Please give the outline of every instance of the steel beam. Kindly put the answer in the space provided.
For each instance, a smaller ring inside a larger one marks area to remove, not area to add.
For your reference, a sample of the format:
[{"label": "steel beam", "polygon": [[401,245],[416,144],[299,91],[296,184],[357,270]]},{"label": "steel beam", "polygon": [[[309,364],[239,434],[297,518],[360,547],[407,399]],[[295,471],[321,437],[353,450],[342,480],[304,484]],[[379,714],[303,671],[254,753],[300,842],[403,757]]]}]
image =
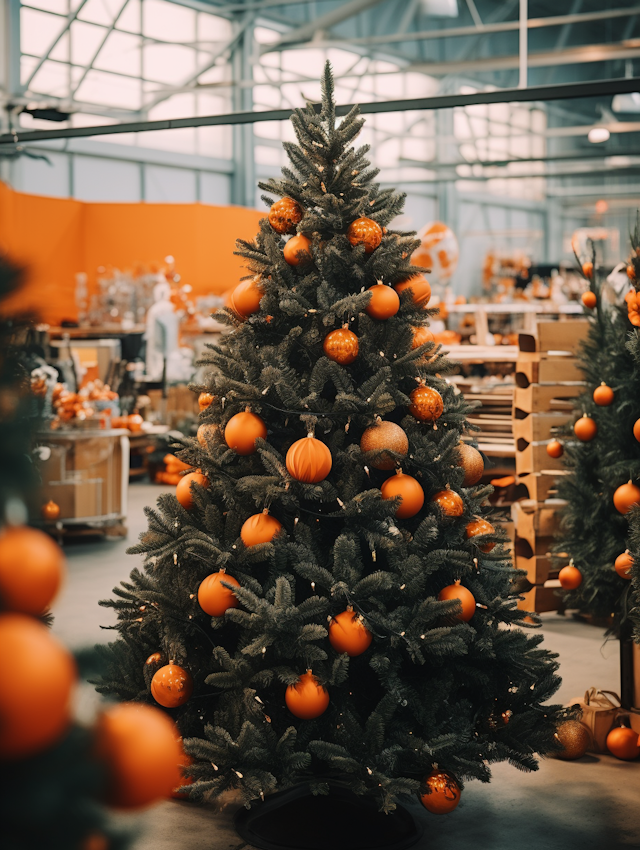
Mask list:
[{"label": "steel beam", "polygon": [[337,24],[349,19],[374,6],[378,5],[383,0],[349,0],[349,2],[340,3],[337,8],[283,34],[279,40],[270,45],[265,45],[263,52],[270,52],[281,47],[308,41],[312,39],[316,33],[329,29]]},{"label": "steel beam", "polygon": [[43,55],[42,55],[22,88],[23,91],[28,90],[31,83],[43,65],[62,38],[69,30],[73,22],[77,19],[78,15],[89,0],[81,0],[75,10],[67,15],[65,24],[60,32],[59,32]]}]

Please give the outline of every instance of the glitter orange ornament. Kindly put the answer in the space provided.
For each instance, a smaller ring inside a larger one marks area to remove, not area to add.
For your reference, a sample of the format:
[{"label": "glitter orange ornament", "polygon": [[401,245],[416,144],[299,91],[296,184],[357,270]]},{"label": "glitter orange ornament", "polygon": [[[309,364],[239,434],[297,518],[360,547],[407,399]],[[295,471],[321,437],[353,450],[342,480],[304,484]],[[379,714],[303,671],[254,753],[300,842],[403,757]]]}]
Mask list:
[{"label": "glitter orange ornament", "polygon": [[363,453],[376,451],[381,453],[375,460],[368,462],[375,468],[381,470],[389,470],[395,466],[396,461],[390,452],[406,457],[409,447],[408,438],[405,431],[399,425],[387,421],[379,420],[373,425],[368,427],[361,436],[360,448]]},{"label": "glitter orange ornament", "polygon": [[573,590],[578,588],[582,584],[583,578],[581,571],[571,564],[562,568],[559,573],[558,578],[563,589],[568,590]]},{"label": "glitter orange ornament", "polygon": [[289,473],[294,479],[306,483],[318,483],[326,478],[332,467],[332,456],[328,447],[310,433],[307,438],[300,439],[291,445],[286,456],[286,466]]},{"label": "glitter orange ornament", "polygon": [[467,623],[474,616],[476,608],[475,598],[467,588],[461,585],[460,580],[456,580],[452,585],[447,586],[441,590],[438,596],[438,601],[448,601],[454,599],[460,600],[461,608],[460,613],[452,616]]},{"label": "glitter orange ornament", "polygon": [[[482,518],[478,517],[467,524],[465,532],[468,539],[483,535],[495,533],[495,529],[489,522]],[[496,543],[494,542],[487,542],[483,544],[478,544],[480,550],[484,553],[488,553],[495,547]]]},{"label": "glitter orange ornament", "polygon": [[401,497],[401,502],[396,511],[396,518],[405,519],[413,517],[422,509],[425,498],[423,488],[416,479],[397,470],[395,475],[393,475],[384,482],[381,487],[382,498],[386,500]]},{"label": "glitter orange ornament", "polygon": [[362,217],[357,219],[349,225],[347,236],[351,245],[355,247],[359,245],[364,245],[365,253],[370,254],[380,245],[382,237],[382,229],[378,223],[371,219],[366,217]]},{"label": "glitter orange ornament", "polygon": [[591,743],[591,735],[587,727],[578,721],[574,720],[569,720],[562,723],[558,728],[555,734],[556,739],[562,744],[563,749],[554,755],[561,760],[575,760],[582,757],[586,752]]},{"label": "glitter orange ornament", "polygon": [[294,233],[303,216],[303,210],[299,203],[289,197],[283,197],[271,206],[268,216],[269,223],[275,232],[282,234]]},{"label": "glitter orange ornament", "polygon": [[41,515],[44,520],[50,522],[56,521],[60,515],[60,506],[52,500],[50,500],[41,507]]},{"label": "glitter orange ornament", "polygon": [[343,327],[332,331],[326,336],[323,345],[323,349],[325,354],[329,359],[342,365],[349,365],[357,358],[359,350],[359,344],[357,335],[347,328]]},{"label": "glitter orange ornament", "polygon": [[323,714],[329,704],[329,693],[319,682],[309,668],[299,679],[297,683],[288,686],[285,693],[285,702],[290,712],[300,719],[313,719]]},{"label": "glitter orange ornament", "polygon": [[434,335],[428,327],[424,326],[412,327],[413,338],[411,348],[415,349],[427,343],[434,343],[435,339]]},{"label": "glitter orange ornament", "polygon": [[408,411],[419,421],[435,421],[442,415],[444,408],[442,397],[438,391],[428,386],[419,386],[411,392],[410,396],[411,404]]},{"label": "glitter orange ornament", "polygon": [[292,266],[305,265],[311,262],[312,258],[311,251],[311,239],[301,234],[297,234],[289,239],[284,246],[283,253],[285,261]]},{"label": "glitter orange ornament", "polygon": [[462,499],[458,493],[450,489],[445,489],[437,492],[431,497],[431,501],[438,505],[445,515],[452,517],[457,517],[462,515],[464,510],[464,504]]},{"label": "glitter orange ornament", "polygon": [[240,318],[245,319],[251,315],[258,312],[260,307],[260,303],[264,293],[262,288],[255,278],[250,280],[246,280],[237,285],[233,291],[230,298],[230,306]]},{"label": "glitter orange ornament", "polygon": [[157,670],[152,679],[150,688],[152,697],[162,706],[168,708],[174,708],[184,705],[189,699],[193,692],[193,680],[190,673],[183,667],[173,664],[168,664]]},{"label": "glitter orange ornament", "polygon": [[611,730],[608,735],[606,741],[606,745],[609,751],[617,758],[623,760],[635,760],[640,754],[639,737],[637,732],[625,726],[619,726]]},{"label": "glitter orange ornament", "polygon": [[461,793],[460,787],[451,775],[441,770],[436,769],[424,779],[425,791],[420,794],[420,800],[423,806],[430,812],[436,814],[446,814],[451,812],[459,805]]},{"label": "glitter orange ornament", "polygon": [[462,486],[467,487],[473,486],[479,482],[484,472],[484,462],[481,453],[474,447],[461,441],[458,446],[458,452],[460,459],[459,465],[464,469],[465,473]]},{"label": "glitter orange ornament", "polygon": [[595,438],[598,430],[596,422],[590,416],[583,415],[574,423],[574,432],[577,438],[583,442],[588,442]]},{"label": "glitter orange ornament", "polygon": [[556,440],[552,440],[547,444],[546,449],[547,454],[552,458],[557,459],[563,455],[564,449],[563,445],[560,441]]},{"label": "glitter orange ornament", "polygon": [[194,499],[190,484],[195,483],[202,487],[206,488],[210,485],[208,479],[201,472],[198,471],[189,473],[181,478],[176,488],[176,497],[180,504],[187,510],[191,510],[194,506]]},{"label": "glitter orange ornament", "polygon": [[226,425],[224,435],[227,445],[239,455],[245,456],[255,453],[256,449],[255,443],[258,438],[265,439],[267,435],[267,429],[263,420],[256,414],[247,409],[233,416]]},{"label": "glitter orange ornament", "polygon": [[241,529],[240,536],[245,546],[249,547],[269,542],[271,542],[274,537],[281,529],[282,525],[276,518],[269,515],[266,509],[262,513],[253,515],[246,520]]},{"label": "glitter orange ornament", "polygon": [[352,608],[348,609],[332,618],[329,624],[328,631],[329,642],[338,653],[345,653],[351,657],[359,656],[367,650],[372,641],[373,635],[365,626],[360,616],[354,612]]},{"label": "glitter orange ornament", "polygon": [[239,588],[239,582],[233,577],[227,574],[223,569],[206,577],[201,583],[198,589],[198,602],[203,611],[211,616],[220,617],[229,609],[238,607],[239,601],[233,591],[222,584],[222,581]]},{"label": "glitter orange ornament", "polygon": [[592,291],[588,291],[583,293],[581,297],[582,302],[585,307],[592,309],[596,307],[597,301],[596,295]]},{"label": "glitter orange ornament", "polygon": [[601,385],[596,388],[593,393],[593,401],[599,406],[610,406],[614,400],[614,391],[602,381]]},{"label": "glitter orange ornament", "polygon": [[400,304],[400,300],[397,293],[394,289],[379,282],[366,290],[371,293],[371,299],[364,311],[371,317],[378,320],[385,320],[393,316],[398,312]]},{"label": "glitter orange ornament", "polygon": [[426,308],[431,297],[431,288],[426,278],[420,274],[409,279],[394,286],[396,292],[400,295],[405,291],[410,290],[412,295],[412,300],[415,307],[420,308]]},{"label": "glitter orange ornament", "polygon": [[209,392],[204,391],[200,393],[198,397],[198,402],[200,413],[206,409],[211,405],[215,398],[215,396]]},{"label": "glitter orange ornament", "polygon": [[615,490],[613,497],[614,505],[619,513],[626,514],[630,510],[631,506],[640,502],[640,489],[629,480],[627,483],[622,485]]},{"label": "glitter orange ornament", "polygon": [[620,554],[616,559],[614,564],[615,570],[621,578],[629,580],[632,578],[630,571],[634,562],[633,558],[627,549],[625,552]]},{"label": "glitter orange ornament", "polygon": [[61,549],[45,532],[25,526],[7,526],[0,534],[0,598],[4,609],[40,617],[51,604],[59,590],[65,573],[65,559]]}]

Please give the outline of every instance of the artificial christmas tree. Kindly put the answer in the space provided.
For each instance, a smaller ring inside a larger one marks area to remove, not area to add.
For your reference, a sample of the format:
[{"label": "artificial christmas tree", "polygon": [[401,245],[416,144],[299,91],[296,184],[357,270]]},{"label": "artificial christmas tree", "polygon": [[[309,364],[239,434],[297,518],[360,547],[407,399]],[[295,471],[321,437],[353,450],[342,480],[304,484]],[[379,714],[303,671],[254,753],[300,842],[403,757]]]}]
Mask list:
[{"label": "artificial christmas tree", "polygon": [[[350,147],[363,123],[355,109],[337,125],[331,71],[326,67],[321,109],[296,110],[292,120],[299,144],[284,144],[293,167],[264,186],[271,211],[254,242],[238,243],[261,299],[248,319],[229,309],[224,320],[234,329],[209,355],[210,373],[204,389],[214,398],[201,415],[202,438],[182,441],[178,454],[205,479],[190,485],[191,504],[168,493],[148,512],[149,528],[132,552],[145,554],[144,570],[136,569],[106,605],[117,610],[120,639],[109,647],[110,675],[99,688],[120,698],[152,702],[152,681],[162,665],[181,665],[193,678],[193,695],[173,711],[191,756],[189,796],[199,800],[238,788],[247,806],[275,791],[306,783],[314,793],[324,794],[343,783],[387,813],[406,794],[428,798],[447,785],[459,790],[467,777],[489,781],[491,762],[507,760],[523,769],[536,769],[536,754],[551,751],[562,709],[544,705],[559,685],[554,657],[521,627],[527,614],[517,610],[513,568],[499,529],[474,525],[485,513],[489,487],[464,487],[468,474],[477,483],[479,454],[459,451],[469,406],[443,376],[451,367],[427,335],[417,336],[426,324],[429,285],[409,259],[418,242],[413,233],[386,230],[402,209],[403,196],[378,188],[364,148]],[[399,309],[370,310],[377,286],[393,287],[399,295]],[[410,397],[417,385],[429,390],[426,404]]]}]

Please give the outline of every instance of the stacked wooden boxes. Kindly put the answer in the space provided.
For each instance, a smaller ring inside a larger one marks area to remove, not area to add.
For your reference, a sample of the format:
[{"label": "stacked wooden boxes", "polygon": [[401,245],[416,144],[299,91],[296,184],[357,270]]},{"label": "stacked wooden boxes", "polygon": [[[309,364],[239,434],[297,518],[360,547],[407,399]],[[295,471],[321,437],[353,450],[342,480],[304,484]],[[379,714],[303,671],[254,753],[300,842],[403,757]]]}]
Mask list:
[{"label": "stacked wooden boxes", "polygon": [[528,499],[514,503],[512,513],[515,526],[515,566],[527,572],[526,582],[522,584],[524,599],[518,605],[523,609],[538,612],[557,610],[559,600],[554,591],[559,585],[549,557],[549,551],[560,520],[558,508],[564,503],[556,497],[556,480],[564,471],[561,458],[551,458],[546,451],[547,443],[555,436],[557,429],[573,419],[575,400],[583,391],[582,376],[575,353],[587,333],[589,323],[585,320],[567,321],[539,321],[534,334],[522,333],[519,338],[519,354],[516,368],[513,416],[513,429],[516,448],[515,460],[517,481],[526,491]]}]

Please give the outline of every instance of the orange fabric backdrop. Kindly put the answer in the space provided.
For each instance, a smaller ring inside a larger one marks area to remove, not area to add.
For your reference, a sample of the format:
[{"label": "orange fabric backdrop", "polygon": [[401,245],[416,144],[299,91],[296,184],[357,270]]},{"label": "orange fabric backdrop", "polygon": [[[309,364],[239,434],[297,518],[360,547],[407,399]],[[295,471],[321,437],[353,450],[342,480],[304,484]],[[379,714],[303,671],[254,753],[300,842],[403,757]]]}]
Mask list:
[{"label": "orange fabric backdrop", "polygon": [[236,238],[250,239],[257,233],[259,220],[265,213],[241,207],[220,207],[198,204],[90,203],[18,193],[0,183],[0,249],[27,270],[27,283],[5,309],[33,309],[42,321],[57,325],[63,319],[75,319],[77,315],[75,300],[75,273],[87,272],[92,292],[98,266],[114,266],[121,269],[132,269],[137,264],[161,263],[166,255],[173,255],[183,283],[191,284],[194,295],[221,294],[235,284],[245,273],[242,259],[233,255]]}]

